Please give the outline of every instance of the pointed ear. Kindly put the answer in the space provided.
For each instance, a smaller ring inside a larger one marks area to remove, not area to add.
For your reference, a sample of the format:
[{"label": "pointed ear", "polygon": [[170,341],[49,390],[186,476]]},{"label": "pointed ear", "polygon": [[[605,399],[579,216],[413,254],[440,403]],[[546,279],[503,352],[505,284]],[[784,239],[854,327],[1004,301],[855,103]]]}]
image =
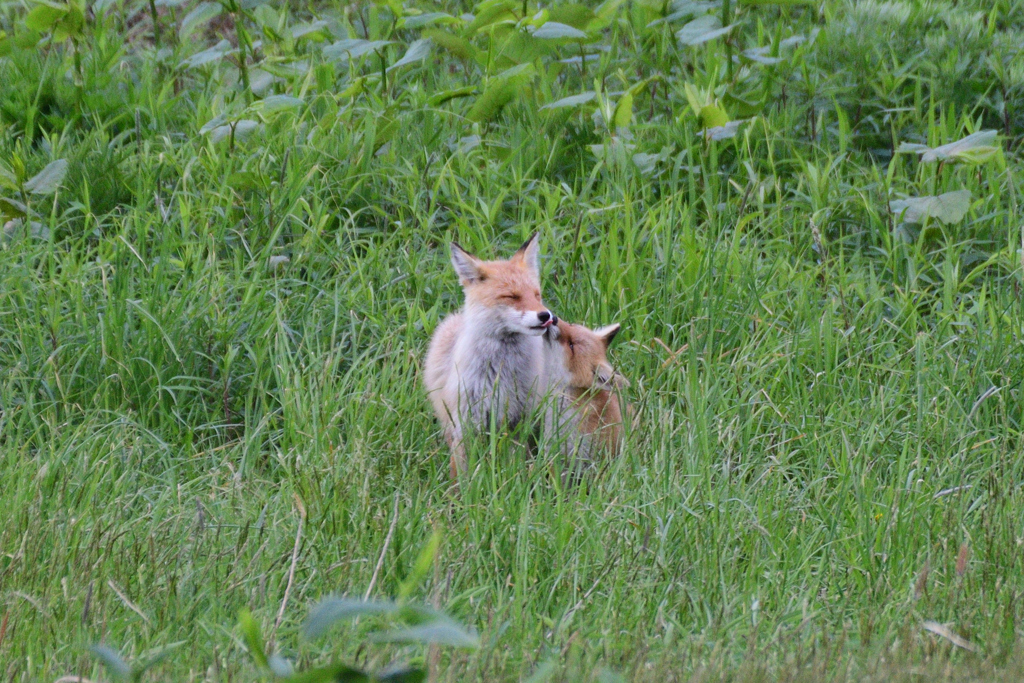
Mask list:
[{"label": "pointed ear", "polygon": [[595,370],[595,376],[594,383],[599,389],[612,391],[630,386],[628,380],[623,376],[615,371],[611,366],[606,363],[601,363]]},{"label": "pointed ear", "polygon": [[540,270],[539,267],[539,233],[535,232],[520,248],[513,256],[511,260],[521,260],[539,277]]},{"label": "pointed ear", "polygon": [[615,337],[621,329],[621,325],[616,323],[594,330],[594,332],[602,341],[605,347],[608,348]]},{"label": "pointed ear", "polygon": [[466,284],[482,279],[482,275],[479,267],[480,261],[456,244],[453,240],[451,244],[451,261],[453,266],[461,281]]}]

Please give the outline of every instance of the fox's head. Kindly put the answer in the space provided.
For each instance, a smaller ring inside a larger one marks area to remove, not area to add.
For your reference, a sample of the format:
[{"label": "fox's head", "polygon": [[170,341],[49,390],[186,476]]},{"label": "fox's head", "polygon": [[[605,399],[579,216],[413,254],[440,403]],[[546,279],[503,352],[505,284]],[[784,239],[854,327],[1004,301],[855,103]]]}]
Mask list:
[{"label": "fox's head", "polygon": [[536,232],[510,259],[498,261],[481,261],[453,242],[451,246],[451,261],[459,277],[465,293],[467,313],[476,316],[485,316],[503,332],[533,335],[540,335],[555,322],[555,318],[541,300],[538,236]]},{"label": "fox's head", "polygon": [[593,330],[581,325],[561,321],[545,332],[547,372],[554,379],[558,379],[567,386],[578,389],[588,389],[592,387],[607,390],[628,386],[628,381],[614,370],[607,359],[607,349],[621,327],[617,323]]}]

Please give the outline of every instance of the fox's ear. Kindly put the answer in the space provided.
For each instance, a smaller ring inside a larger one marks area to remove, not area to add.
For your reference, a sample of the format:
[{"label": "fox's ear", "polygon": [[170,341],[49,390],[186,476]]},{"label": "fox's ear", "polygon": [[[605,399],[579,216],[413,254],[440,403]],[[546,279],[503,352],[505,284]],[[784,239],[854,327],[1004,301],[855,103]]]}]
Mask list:
[{"label": "fox's ear", "polygon": [[594,332],[601,340],[606,348],[608,348],[615,337],[621,329],[621,325],[616,323],[594,330]]},{"label": "fox's ear", "polygon": [[539,233],[535,232],[520,248],[513,256],[511,260],[522,260],[533,272],[538,278],[540,273],[539,262]]},{"label": "fox's ear", "polygon": [[479,267],[480,261],[456,244],[453,240],[451,244],[451,261],[456,272],[463,283],[468,283],[477,281],[483,278]]},{"label": "fox's ear", "polygon": [[628,380],[616,371],[607,363],[601,363],[595,369],[594,383],[598,388],[611,391],[629,386]]},{"label": "fox's ear", "polygon": [[595,384],[598,388],[611,391],[618,389],[622,389],[629,386],[629,381],[622,375],[616,372],[611,366],[606,363],[601,363],[595,370]]}]

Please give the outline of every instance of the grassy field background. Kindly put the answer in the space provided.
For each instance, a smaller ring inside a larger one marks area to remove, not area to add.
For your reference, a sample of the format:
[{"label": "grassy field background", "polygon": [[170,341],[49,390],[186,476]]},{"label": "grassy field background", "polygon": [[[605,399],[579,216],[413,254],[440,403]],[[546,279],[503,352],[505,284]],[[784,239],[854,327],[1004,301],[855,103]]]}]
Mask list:
[{"label": "grassy field background", "polygon": [[[28,2],[0,2],[0,210],[4,211],[0,271],[0,681],[50,681],[67,674],[107,680],[87,646],[102,642],[133,662],[175,645],[148,680],[251,680],[257,676],[235,623],[247,607],[281,653],[302,668],[333,655],[373,667],[425,659],[441,681],[782,680],[1011,679],[1021,662],[1024,573],[1024,334],[1020,143],[1024,118],[1024,3],[823,1],[801,5],[629,1],[539,8],[531,2],[231,5],[129,1],[49,6]],[[474,467],[457,495],[447,478],[447,452],[420,384],[422,354],[435,324],[462,301],[446,248],[452,238],[483,257],[505,256],[536,229],[542,234],[544,298],[561,318],[592,325],[623,323],[610,359],[632,382],[627,396],[639,414],[621,457],[569,490],[502,436],[474,447]],[[368,618],[308,643],[298,629],[310,606],[328,594],[395,596],[435,530],[442,538],[433,566],[410,597],[443,609],[480,633],[479,650],[367,644]],[[999,136],[952,150],[899,149],[904,142],[933,149],[987,129]]]}]

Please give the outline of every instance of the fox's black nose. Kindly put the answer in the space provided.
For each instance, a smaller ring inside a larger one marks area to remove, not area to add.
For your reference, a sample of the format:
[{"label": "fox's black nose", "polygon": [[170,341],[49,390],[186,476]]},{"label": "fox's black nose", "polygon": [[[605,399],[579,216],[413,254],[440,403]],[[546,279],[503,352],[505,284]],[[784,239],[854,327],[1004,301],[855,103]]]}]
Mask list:
[{"label": "fox's black nose", "polygon": [[558,325],[559,321],[556,315],[552,314],[551,321],[553,326],[554,325]]},{"label": "fox's black nose", "polygon": [[538,319],[541,324],[547,323],[552,317],[551,313],[547,311],[542,311],[537,314]]}]

